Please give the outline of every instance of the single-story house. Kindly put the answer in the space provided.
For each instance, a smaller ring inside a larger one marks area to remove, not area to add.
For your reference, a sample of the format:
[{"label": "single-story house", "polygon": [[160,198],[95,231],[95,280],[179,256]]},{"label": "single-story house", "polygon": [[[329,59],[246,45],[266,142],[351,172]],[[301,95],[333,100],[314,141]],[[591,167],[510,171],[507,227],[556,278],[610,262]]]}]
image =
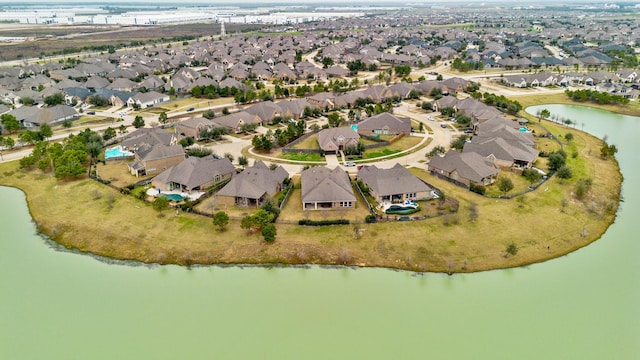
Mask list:
[{"label": "single-story house", "polygon": [[271,198],[283,189],[284,182],[289,176],[286,170],[281,166],[271,169],[261,161],[257,161],[253,166],[232,177],[229,183],[217,192],[216,197],[220,205],[230,206],[251,207],[258,208],[266,199]]},{"label": "single-story house", "polygon": [[138,148],[144,145],[163,145],[168,146],[177,144],[179,140],[179,136],[174,133],[168,131],[160,128],[140,128],[125,136],[121,143],[122,147],[125,149],[134,151]]},{"label": "single-story house", "polygon": [[230,179],[235,172],[235,167],[228,158],[217,159],[212,156],[202,157],[189,157],[178,164],[167,169],[152,179],[152,185],[156,188],[167,191],[178,190],[183,192],[204,191],[208,188],[227,179]]},{"label": "single-story house", "polygon": [[378,202],[392,202],[390,203],[403,202],[406,200],[425,200],[433,198],[433,188],[410,172],[398,162],[394,167],[387,169],[380,169],[374,165],[362,167],[358,172],[357,177],[368,187],[373,198]]},{"label": "single-story house", "polygon": [[323,152],[332,153],[345,150],[348,146],[357,146],[360,137],[357,132],[350,127],[340,127],[336,128],[332,128],[321,130],[318,134],[318,142]]},{"label": "single-story house", "polygon": [[436,156],[432,158],[428,165],[428,170],[434,175],[464,187],[468,188],[472,185],[490,185],[495,181],[499,171],[491,162],[475,152],[466,152],[460,153],[454,150],[450,150],[442,157]]},{"label": "single-story house", "polygon": [[390,134],[395,135],[401,134],[408,135],[411,133],[411,119],[404,117],[399,117],[386,112],[375,115],[364,120],[357,124],[357,131],[359,135],[366,136],[386,135]]},{"label": "single-story house", "polygon": [[318,166],[304,170],[301,174],[301,180],[302,202],[303,210],[320,210],[348,208],[355,208],[356,199],[350,179],[346,172],[339,167],[332,169]]},{"label": "single-story house", "polygon": [[180,122],[175,125],[177,133],[185,137],[190,137],[196,140],[201,140],[200,133],[205,130],[210,130],[217,126],[222,126],[217,124],[211,120],[203,117],[195,117]]},{"label": "single-story house", "polygon": [[130,97],[127,101],[127,106],[132,107],[136,104],[143,108],[152,107],[157,105],[163,102],[167,102],[170,98],[168,94],[162,94],[154,91],[150,91],[145,93],[138,93]]},{"label": "single-story house", "polygon": [[255,123],[256,124],[261,125],[262,123],[261,119],[256,115],[250,114],[244,111],[240,111],[235,113],[224,116],[217,118],[211,119],[214,123],[224,127],[235,133],[241,132],[242,125]]}]

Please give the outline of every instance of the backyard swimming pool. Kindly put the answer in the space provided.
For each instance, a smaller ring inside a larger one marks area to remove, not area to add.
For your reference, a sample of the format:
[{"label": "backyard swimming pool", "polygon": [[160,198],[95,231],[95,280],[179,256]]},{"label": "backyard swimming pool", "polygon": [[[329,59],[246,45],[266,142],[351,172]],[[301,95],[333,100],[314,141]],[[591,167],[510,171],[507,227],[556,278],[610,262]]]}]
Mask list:
[{"label": "backyard swimming pool", "polygon": [[178,202],[183,200],[183,198],[181,195],[177,194],[169,194],[165,193],[161,195],[165,197],[166,197],[171,200],[174,201]]},{"label": "backyard swimming pool", "polygon": [[111,158],[115,158],[128,157],[135,155],[131,152],[123,150],[121,146],[116,146],[116,147],[108,149],[105,152],[105,159],[107,160]]}]

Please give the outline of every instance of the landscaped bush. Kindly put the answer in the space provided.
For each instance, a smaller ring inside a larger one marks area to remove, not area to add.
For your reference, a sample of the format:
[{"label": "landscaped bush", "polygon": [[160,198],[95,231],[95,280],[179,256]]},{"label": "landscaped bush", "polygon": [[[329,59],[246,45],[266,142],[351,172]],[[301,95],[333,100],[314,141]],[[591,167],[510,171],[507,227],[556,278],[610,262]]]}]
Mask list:
[{"label": "landscaped bush", "polygon": [[317,226],[338,225],[347,225],[349,224],[349,220],[344,219],[330,220],[323,220],[317,221],[305,219],[301,219],[303,220],[299,220],[298,224],[300,225],[313,226]]},{"label": "landscaped bush", "polygon": [[484,186],[480,185],[476,185],[472,183],[470,185],[470,191],[482,195],[484,195],[486,190]]},{"label": "landscaped bush", "polygon": [[371,214],[370,214],[365,217],[365,222],[368,223],[373,223],[377,222],[377,217],[375,215]]}]

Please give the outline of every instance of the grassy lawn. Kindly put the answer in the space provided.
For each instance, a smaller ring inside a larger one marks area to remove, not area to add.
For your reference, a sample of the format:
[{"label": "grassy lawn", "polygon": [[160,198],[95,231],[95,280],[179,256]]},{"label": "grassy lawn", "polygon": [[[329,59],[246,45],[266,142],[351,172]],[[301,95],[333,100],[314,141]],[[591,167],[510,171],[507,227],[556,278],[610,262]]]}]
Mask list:
[{"label": "grassy lawn", "polygon": [[502,177],[503,178],[510,179],[514,186],[512,190],[505,195],[507,195],[519,193],[527,190],[527,188],[531,185],[522,175],[506,171],[501,171],[495,183],[489,186],[485,187],[487,196],[492,196],[497,197],[505,194],[498,188],[498,183]]},{"label": "grassy lawn", "polygon": [[347,209],[303,211],[302,208],[300,181],[299,177],[293,178],[295,186],[279,218],[280,222],[295,223],[303,219],[316,220],[314,221],[325,220],[347,219],[351,222],[357,222],[362,223],[369,213],[367,205],[365,201],[359,194],[355,188],[354,190],[357,200],[354,209]]},{"label": "grassy lawn", "polygon": [[305,140],[291,147],[294,149],[318,149],[319,145],[318,141],[317,134],[313,134],[305,139]]},{"label": "grassy lawn", "polygon": [[410,148],[417,145],[422,139],[421,137],[413,136],[404,136],[397,141],[387,146],[379,148],[375,148],[370,150],[365,151],[364,156],[365,159],[370,159],[394,154],[399,152]]},{"label": "grassy lawn", "polygon": [[[615,161],[599,159],[600,140],[581,132],[550,123],[548,128],[557,135],[572,132],[575,139],[566,146],[578,155],[567,160],[574,173],[573,179],[561,181],[554,177],[538,189],[526,194],[521,200],[491,199],[477,195],[431,175],[421,169],[411,168],[412,172],[442,190],[447,197],[455,198],[460,204],[459,212],[422,221],[377,223],[343,226],[305,227],[283,223],[277,223],[277,241],[273,244],[266,244],[260,235],[242,230],[237,220],[232,220],[223,233],[215,229],[210,218],[182,212],[177,215],[171,210],[159,214],[148,204],[91,180],[59,181],[47,174],[19,171],[17,162],[0,163],[0,184],[18,187],[26,193],[30,210],[39,230],[64,246],[109,257],[147,262],[187,264],[198,263],[286,263],[341,264],[398,268],[422,271],[462,272],[519,266],[564,255],[599,238],[615,217],[622,177]],[[295,194],[289,200],[282,215],[283,220],[305,216],[300,209],[300,201]],[[585,177],[592,178],[593,188],[582,201],[573,196],[576,182]],[[353,219],[363,219],[366,212],[365,202],[358,200]],[[519,250],[516,256],[505,256],[505,248],[513,242]],[[110,176],[107,167],[100,165],[98,171],[101,176]],[[477,219],[470,221],[472,203],[477,209]],[[125,164],[121,163],[116,172],[126,171]],[[319,211],[308,216],[323,216]],[[335,211],[336,219],[343,215]]]},{"label": "grassy lawn", "polygon": [[105,165],[98,163],[97,168],[98,175],[105,180],[111,181],[112,184],[117,187],[122,188],[153,176],[145,177],[136,177],[129,172],[126,160],[119,160],[117,161],[107,161]]},{"label": "grassy lawn", "polygon": [[280,158],[287,160],[301,161],[306,162],[319,162],[324,161],[324,157],[319,154],[321,153],[281,153]]}]

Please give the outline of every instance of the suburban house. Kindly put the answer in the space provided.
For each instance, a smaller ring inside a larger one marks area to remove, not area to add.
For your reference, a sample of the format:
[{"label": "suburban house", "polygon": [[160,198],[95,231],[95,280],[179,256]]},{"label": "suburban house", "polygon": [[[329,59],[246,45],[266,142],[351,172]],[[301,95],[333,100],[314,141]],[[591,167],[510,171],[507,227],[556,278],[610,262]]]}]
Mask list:
[{"label": "suburban house", "polygon": [[317,166],[304,170],[301,174],[301,185],[303,210],[329,210],[327,209],[355,208],[356,198],[348,174],[339,167],[332,169]]},{"label": "suburban house", "polygon": [[499,171],[491,162],[474,152],[468,152],[460,153],[454,150],[449,150],[443,157],[437,156],[433,157],[428,165],[428,169],[431,174],[449,181],[461,186],[468,188],[472,185],[490,185],[495,181]]},{"label": "suburban house", "polygon": [[464,144],[463,153],[474,152],[489,160],[498,167],[503,169],[512,170],[525,169],[530,168],[537,158],[538,150],[519,141],[509,140],[503,137],[493,136],[488,137],[480,136],[475,136],[470,143]]},{"label": "suburban house", "polygon": [[168,94],[162,94],[154,91],[150,91],[145,93],[138,93],[130,97],[127,101],[127,106],[132,107],[136,104],[142,108],[152,107],[157,105],[163,102],[167,102],[170,98]]},{"label": "suburban house", "polygon": [[358,172],[357,178],[360,180],[369,188],[371,196],[379,203],[386,202],[394,203],[409,200],[425,200],[433,198],[433,188],[414,175],[401,165],[397,163],[391,169],[380,169],[374,165],[362,167]]},{"label": "suburban house", "polygon": [[232,206],[251,207],[258,208],[266,199],[271,198],[283,189],[284,182],[289,176],[286,170],[281,166],[271,169],[261,161],[257,161],[253,167],[245,169],[244,171],[232,177],[229,183],[222,188],[216,195],[219,203],[228,206]]},{"label": "suburban house", "polygon": [[8,113],[12,115],[19,121],[21,126],[27,128],[37,128],[44,124],[53,125],[69,120],[70,121],[77,119],[79,115],[76,109],[70,106],[64,105],[54,105],[56,106],[43,108],[24,106],[12,110]]},{"label": "suburban house", "polygon": [[333,153],[344,150],[350,146],[357,146],[360,137],[357,132],[350,127],[340,127],[336,128],[332,128],[321,130],[318,134],[318,142],[321,149],[327,153]]},{"label": "suburban house", "polygon": [[248,107],[244,111],[248,113],[256,116],[260,118],[263,123],[270,123],[275,117],[280,116],[280,107],[276,104],[271,101],[264,101]]},{"label": "suburban house", "polygon": [[121,145],[125,150],[129,150],[136,151],[136,149],[146,144],[149,145],[163,145],[168,146],[177,144],[180,138],[175,134],[160,128],[140,128],[129,134],[122,140]]},{"label": "suburban house", "polygon": [[167,169],[152,179],[152,184],[155,188],[166,191],[170,191],[174,190],[191,193],[193,191],[197,191],[204,192],[208,188],[226,179],[230,179],[235,172],[235,167],[228,158],[217,159],[211,156],[201,158],[195,157],[189,157],[178,164]]},{"label": "suburban house", "polygon": [[411,132],[411,119],[404,117],[399,117],[386,112],[368,118],[357,124],[357,133],[363,136],[389,135],[396,135],[400,134],[409,135]]},{"label": "suburban house", "polygon": [[258,116],[250,114],[244,111],[240,111],[235,113],[220,117],[212,120],[214,123],[227,128],[232,132],[237,133],[241,132],[242,126],[246,124],[256,124],[261,125],[262,123],[261,119]]},{"label": "suburban house", "polygon": [[221,126],[210,120],[206,118],[202,117],[195,117],[180,122],[175,125],[177,133],[185,137],[190,137],[196,140],[201,140],[200,134],[205,130],[210,130],[217,126]]},{"label": "suburban house", "polygon": [[178,164],[184,160],[185,154],[183,147],[180,145],[168,145],[159,144],[155,145],[145,144],[134,149],[134,162],[127,164],[132,175],[139,176],[151,175],[161,173],[169,168]]}]

